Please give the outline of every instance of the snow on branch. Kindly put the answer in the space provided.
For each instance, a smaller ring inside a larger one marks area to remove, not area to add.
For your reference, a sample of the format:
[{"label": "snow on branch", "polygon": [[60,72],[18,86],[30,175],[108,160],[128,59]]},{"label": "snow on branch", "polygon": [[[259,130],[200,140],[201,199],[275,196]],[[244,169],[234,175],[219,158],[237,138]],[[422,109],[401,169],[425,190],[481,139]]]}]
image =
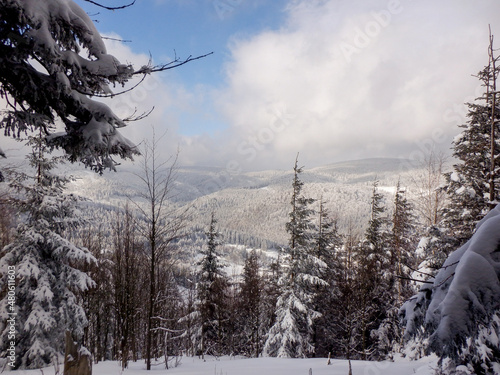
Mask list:
[{"label": "snow on branch", "polygon": [[[150,62],[136,71],[131,64],[122,64],[112,55],[107,53],[103,38],[86,12],[72,0],[12,0],[1,4],[0,21],[9,32],[0,33],[0,96],[6,99],[10,111],[4,111],[0,117],[0,128],[4,128],[7,134],[18,137],[22,133],[44,129],[60,120],[65,126],[64,132],[46,134],[51,147],[64,149],[71,161],[79,161],[100,173],[107,168],[114,169],[115,162],[113,156],[130,159],[139,154],[137,147],[119,133],[118,128],[125,126],[125,121],[139,120],[147,116],[151,111],[144,111],[140,116],[121,119],[107,106],[94,99],[100,97],[109,98],[129,92],[139,85],[148,74],[175,68],[207,56],[211,53],[195,57],[190,56],[185,59],[175,58],[166,64],[154,65]],[[118,93],[112,91],[111,86],[123,85],[136,75],[143,75],[142,79],[133,87]],[[84,0],[110,10],[122,9],[133,5],[135,1],[119,7],[109,7],[92,0]]]},{"label": "snow on branch", "polygon": [[[485,362],[489,366],[499,362],[494,357],[494,350],[498,350],[498,341],[495,337],[500,336],[500,327],[492,322],[500,313],[500,302],[498,298],[500,294],[500,204],[483,219],[479,222],[475,233],[469,241],[450,255],[435,278],[432,287],[423,284],[419,293],[404,304],[400,311],[406,328],[406,339],[411,340],[424,340],[426,352],[434,352],[444,359],[448,358],[457,364]],[[482,353],[491,353],[480,360]],[[483,337],[485,331],[490,332],[488,337]]]}]

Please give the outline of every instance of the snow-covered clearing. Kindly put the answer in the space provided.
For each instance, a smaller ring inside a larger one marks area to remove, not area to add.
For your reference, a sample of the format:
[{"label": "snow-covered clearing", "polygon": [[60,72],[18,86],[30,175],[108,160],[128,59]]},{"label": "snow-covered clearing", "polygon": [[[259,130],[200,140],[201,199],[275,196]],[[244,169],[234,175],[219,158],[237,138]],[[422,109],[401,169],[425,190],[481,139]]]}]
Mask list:
[{"label": "snow-covered clearing", "polygon": [[[146,371],[144,362],[130,363],[129,368],[122,372],[119,362],[113,361],[103,362],[93,366],[93,375],[146,375],[150,374],[183,375],[310,375],[348,375],[348,361],[331,359],[331,365],[327,365],[327,359],[323,358],[315,359],[254,358],[236,358],[224,357],[216,359],[208,356],[205,361],[198,358],[184,357],[178,367],[166,370],[164,364],[160,364],[153,367],[151,372]],[[382,362],[352,361],[352,371],[354,375],[431,375],[436,367],[437,359],[433,357],[429,357],[416,361],[411,361],[404,359],[397,359],[393,362],[386,361]],[[14,371],[20,375],[55,375],[55,368],[46,368],[42,370],[34,370]]]}]

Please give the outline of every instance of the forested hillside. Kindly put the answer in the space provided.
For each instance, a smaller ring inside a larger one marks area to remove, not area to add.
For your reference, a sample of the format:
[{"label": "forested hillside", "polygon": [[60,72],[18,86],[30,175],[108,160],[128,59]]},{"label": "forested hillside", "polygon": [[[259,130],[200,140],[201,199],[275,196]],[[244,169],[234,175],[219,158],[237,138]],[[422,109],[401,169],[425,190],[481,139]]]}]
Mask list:
[{"label": "forested hillside", "polygon": [[[284,229],[290,196],[290,181],[292,175],[290,171],[268,171],[244,173],[229,177],[224,169],[197,167],[187,168],[179,167],[176,172],[176,178],[172,190],[172,203],[177,207],[189,207],[195,214],[189,219],[194,230],[205,227],[212,211],[217,213],[220,230],[224,235],[225,242],[232,244],[240,244],[255,248],[277,248],[286,244],[287,236]],[[373,182],[378,179],[380,188],[388,200],[392,199],[399,179],[402,186],[408,189],[408,196],[417,198],[421,181],[426,173],[422,163],[396,159],[368,159],[340,163],[304,170],[303,177],[307,194],[318,199],[323,198],[325,205],[338,220],[339,227],[345,230],[350,223],[362,233],[367,224],[366,218],[369,212],[369,204]],[[98,206],[121,208],[128,202],[137,201],[141,188],[138,176],[132,172],[119,170],[115,173],[109,173],[102,177],[85,170],[75,174],[75,180],[68,185],[68,191],[88,199]]]}]

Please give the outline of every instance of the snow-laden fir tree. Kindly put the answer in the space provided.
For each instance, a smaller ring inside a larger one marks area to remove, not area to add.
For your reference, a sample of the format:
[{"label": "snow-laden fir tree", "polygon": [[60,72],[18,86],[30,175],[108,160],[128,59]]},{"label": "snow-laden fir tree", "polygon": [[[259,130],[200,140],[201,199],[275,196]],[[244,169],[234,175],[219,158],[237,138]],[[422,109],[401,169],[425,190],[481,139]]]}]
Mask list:
[{"label": "snow-laden fir tree", "polygon": [[307,198],[302,194],[303,182],[298,178],[303,169],[299,167],[297,158],[294,167],[293,190],[291,202],[292,210],[289,215],[290,219],[286,226],[287,231],[290,235],[289,244],[284,250],[284,269],[280,281],[281,290],[276,305],[276,320],[273,326],[269,330],[263,352],[267,356],[300,358],[313,355],[315,351],[313,340],[313,326],[316,319],[320,317],[320,313],[313,309],[314,292],[317,285],[326,285],[327,283],[317,274],[317,270],[325,267],[325,263],[319,259],[315,253],[315,249],[311,239],[311,230],[313,226],[310,218],[314,211],[310,206],[315,199]]},{"label": "snow-laden fir tree", "polygon": [[[119,312],[116,289],[114,288],[115,280],[114,270],[120,266],[112,258],[114,251],[109,251],[107,231],[110,221],[114,233],[116,229],[113,221],[100,212],[86,212],[85,217],[91,216],[93,220],[86,220],[80,228],[77,235],[82,245],[90,251],[96,261],[84,269],[96,284],[92,289],[84,293],[82,297],[82,304],[86,312],[88,324],[85,330],[84,342],[91,353],[94,363],[110,359],[112,354],[118,352],[113,350],[113,342],[111,333],[118,332],[117,321],[116,317]],[[119,345],[121,340],[117,340],[116,345]],[[131,319],[135,318],[134,314]]]},{"label": "snow-laden fir tree", "polygon": [[[499,273],[498,269],[499,233],[498,206],[488,213],[498,200],[498,156],[498,123],[500,115],[496,83],[500,70],[493,46],[493,37],[490,32],[489,63],[477,76],[481,80],[486,91],[479,102],[469,104],[468,122],[461,127],[465,130],[453,141],[454,155],[458,160],[453,172],[447,174],[446,190],[450,199],[444,218],[448,231],[443,233],[439,228],[431,228],[429,235],[418,245],[427,255],[415,276],[424,280],[418,293],[406,302],[400,313],[406,328],[406,353],[415,358],[433,352],[440,356],[440,374],[495,374],[500,372],[499,327]],[[448,256],[438,271],[432,268],[441,264],[442,257],[449,252],[444,246],[458,248]]]},{"label": "snow-laden fir tree", "polygon": [[[89,97],[96,96],[108,96],[111,92],[110,85],[122,85],[136,73],[131,66],[122,64],[114,57],[108,54],[99,33],[88,15],[74,1],[54,0],[43,1],[23,0],[1,1],[0,16],[2,27],[0,31],[0,93],[9,103],[9,110],[2,113],[1,125],[9,135],[16,137],[22,132],[41,129],[53,145],[64,149],[72,161],[80,161],[98,171],[113,167],[112,155],[128,158],[137,153],[133,144],[122,136],[117,129],[126,125],[106,105]],[[59,119],[65,125],[65,132],[57,132],[46,124],[55,124]]]},{"label": "snow-laden fir tree", "polygon": [[407,198],[405,189],[401,187],[400,181],[398,181],[394,198],[394,205],[390,235],[390,264],[392,267],[392,272],[396,277],[395,281],[397,289],[397,302],[399,306],[408,298],[415,293],[408,279],[410,278],[412,269],[415,269],[415,248],[417,244],[417,235],[416,218],[413,212],[414,208]]},{"label": "snow-laden fir tree", "polygon": [[391,272],[388,226],[389,222],[384,204],[384,198],[378,189],[378,180],[373,183],[373,192],[370,207],[370,217],[364,240],[356,249],[355,259],[357,264],[356,282],[358,286],[356,297],[358,301],[358,312],[357,329],[361,338],[358,350],[361,354],[361,359],[378,358],[385,356],[387,348],[378,346],[382,338],[386,333],[381,333],[382,324],[388,317],[388,312],[394,300],[393,286],[394,282],[394,276]]},{"label": "snow-laden fir tree", "polygon": [[495,56],[495,51],[493,47],[493,36],[490,35],[489,56],[489,63],[477,76],[485,88],[483,96],[473,103],[469,103],[468,120],[466,124],[459,126],[464,130],[453,140],[453,155],[457,160],[452,172],[446,174],[446,185],[445,189],[451,201],[445,211],[445,223],[458,243],[463,244],[470,238],[476,225],[484,216],[498,201],[500,190],[500,175],[499,171],[500,163],[500,147],[499,143],[500,135],[498,124],[500,120],[500,102],[496,85],[500,71],[499,56]]},{"label": "snow-laden fir tree", "polygon": [[225,323],[227,319],[227,312],[226,307],[229,282],[223,270],[225,265],[222,261],[218,251],[220,234],[217,229],[217,221],[213,212],[207,233],[207,245],[201,252],[202,258],[198,264],[200,268],[199,272],[197,288],[198,297],[199,327],[198,348],[201,354],[221,355],[223,353],[225,336]]},{"label": "snow-laden fir tree", "polygon": [[[500,348],[499,344],[500,332],[500,266],[500,205],[486,215],[478,224],[477,229],[469,241],[449,255],[436,277],[423,285],[418,293],[406,302],[400,311],[406,328],[405,335],[410,344],[408,352],[415,357],[424,354],[436,353],[440,358],[441,374],[500,374]],[[410,349],[418,352],[411,354]]]},{"label": "snow-laden fir tree", "polygon": [[313,234],[314,253],[326,266],[315,269],[315,274],[328,283],[328,285],[316,285],[314,289],[314,299],[313,303],[314,309],[322,315],[315,322],[313,329],[313,341],[316,348],[316,355],[321,356],[327,356],[331,353],[334,346],[334,337],[337,333],[335,327],[335,322],[337,318],[336,304],[344,302],[336,299],[338,295],[338,282],[343,271],[343,266],[339,256],[343,243],[342,237],[339,233],[336,220],[331,218],[329,212],[325,207],[325,201],[321,197],[319,201],[318,220],[315,230]]},{"label": "snow-laden fir tree", "polygon": [[350,221],[344,239],[343,246],[335,252],[335,271],[331,276],[333,279],[331,287],[331,291],[333,295],[333,302],[330,307],[332,310],[330,314],[332,319],[328,321],[329,328],[336,333],[330,337],[330,348],[332,357],[351,359],[359,357],[359,343],[362,342],[361,331],[357,329],[361,314],[358,293],[360,289],[358,284],[356,263],[355,258],[360,241],[359,240],[361,234],[356,231],[358,228]]},{"label": "snow-laden fir tree", "polygon": [[22,216],[14,241],[3,249],[3,255],[0,261],[1,284],[4,291],[7,285],[7,276],[9,267],[15,267],[15,304],[9,305],[8,296],[2,291],[3,298],[0,302],[0,350],[4,359],[10,340],[7,319],[15,316],[16,333],[15,337],[16,357],[15,367],[26,368],[40,368],[51,363],[58,363],[64,353],[65,332],[69,331],[77,341],[82,339],[87,321],[84,310],[81,306],[77,296],[81,292],[87,290],[95,284],[87,274],[77,267],[95,260],[87,249],[78,247],[66,239],[67,234],[78,222],[75,197],[63,194],[63,190],[66,180],[54,174],[53,170],[59,159],[47,157],[47,149],[43,138],[40,133],[38,137],[30,137],[29,143],[33,151],[28,157],[29,162],[34,171],[33,175],[19,172],[11,184],[18,194],[16,205]]},{"label": "snow-laden fir tree", "polygon": [[261,352],[265,335],[263,320],[264,285],[262,276],[260,274],[260,267],[259,256],[254,249],[247,257],[244,266],[240,291],[238,298],[238,316],[239,346],[242,354],[252,357],[258,357]]},{"label": "snow-laden fir tree", "polygon": [[[71,161],[79,161],[99,172],[106,168],[114,168],[113,155],[128,159],[138,152],[134,145],[117,130],[125,126],[128,119],[121,119],[103,102],[94,98],[113,97],[112,87],[123,85],[136,75],[145,78],[147,74],[174,68],[201,57],[189,57],[184,60],[176,59],[160,66],[146,65],[136,70],[130,65],[121,63],[107,52],[104,42],[88,14],[72,0],[1,0],[0,6],[0,96],[7,101],[8,109],[1,114],[0,127],[5,129],[6,134],[16,137],[28,130],[41,129],[52,146],[64,149]],[[47,124],[63,123],[64,130],[49,128]]]},{"label": "snow-laden fir tree", "polygon": [[406,197],[405,190],[398,181],[396,188],[390,231],[388,233],[388,260],[381,270],[384,274],[382,285],[388,290],[387,297],[384,301],[386,310],[384,313],[385,317],[378,328],[371,335],[377,339],[377,346],[378,357],[391,356],[393,351],[399,351],[402,338],[402,331],[399,322],[398,311],[405,300],[414,294],[415,290],[410,282],[411,270],[415,269],[416,225],[416,219],[413,213],[413,207]]}]

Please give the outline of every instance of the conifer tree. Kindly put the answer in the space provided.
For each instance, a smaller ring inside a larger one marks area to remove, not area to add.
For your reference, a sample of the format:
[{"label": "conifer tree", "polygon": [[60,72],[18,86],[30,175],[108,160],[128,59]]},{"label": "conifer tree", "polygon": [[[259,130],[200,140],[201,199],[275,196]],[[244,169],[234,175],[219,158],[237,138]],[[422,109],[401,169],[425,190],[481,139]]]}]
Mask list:
[{"label": "conifer tree", "polygon": [[325,207],[325,203],[322,197],[319,202],[318,221],[315,232],[313,236],[313,242],[315,249],[315,254],[326,266],[316,269],[316,274],[329,285],[316,285],[314,289],[314,298],[313,307],[322,315],[316,321],[313,328],[313,339],[316,350],[315,355],[322,356],[327,356],[333,350],[333,337],[338,333],[335,332],[334,323],[337,313],[335,304],[344,302],[336,300],[336,291],[343,266],[339,259],[339,253],[343,244],[343,240],[338,230],[337,221],[331,218],[328,211]]},{"label": "conifer tree", "polygon": [[405,195],[405,191],[398,182],[396,188],[390,232],[388,234],[388,261],[384,267],[387,267],[382,282],[387,291],[385,303],[385,316],[376,330],[371,335],[377,339],[377,351],[379,357],[391,356],[394,351],[399,350],[403,333],[399,324],[399,309],[405,300],[415,293],[410,281],[411,272],[415,267],[414,251],[416,244],[415,218],[413,214],[413,207],[408,201]]},{"label": "conifer tree", "polygon": [[[277,301],[281,293],[280,281],[283,275],[282,255],[278,252],[277,258],[271,261],[271,263],[262,271],[264,271],[262,283],[263,283],[262,299],[262,319],[261,317],[263,336],[263,346],[267,338],[270,328],[276,323],[276,307]],[[263,347],[262,345],[261,353],[263,353]]]},{"label": "conifer tree", "polygon": [[316,285],[326,285],[325,280],[313,273],[319,268],[325,267],[325,263],[314,254],[314,247],[311,240],[311,230],[313,226],[311,222],[311,216],[314,211],[309,206],[315,201],[302,195],[302,190],[304,183],[300,180],[299,175],[302,171],[298,166],[298,156],[294,167],[293,190],[291,202],[292,209],[289,215],[290,219],[286,226],[287,231],[290,235],[289,246],[284,249],[285,255],[284,259],[285,263],[284,271],[280,281],[281,290],[276,305],[276,321],[269,331],[264,348],[264,354],[270,356],[300,358],[312,355],[315,351],[313,340],[313,331],[314,321],[321,315],[313,309],[314,289]]},{"label": "conifer tree", "polygon": [[392,218],[392,226],[390,234],[390,264],[392,267],[392,271],[396,278],[395,282],[397,291],[397,303],[399,307],[400,305],[415,292],[409,282],[411,272],[416,266],[416,261],[414,252],[417,244],[417,237],[416,218],[413,212],[413,206],[408,200],[405,194],[405,189],[401,187],[400,182],[398,180],[394,201],[394,208]]},{"label": "conifer tree", "polygon": [[331,338],[331,353],[333,357],[345,358],[349,360],[359,357],[362,339],[360,329],[358,329],[361,313],[359,293],[360,289],[357,274],[358,270],[355,260],[360,243],[359,239],[360,235],[356,230],[353,223],[349,221],[343,245],[336,253],[335,260],[336,265],[335,269],[341,272],[333,272],[334,279],[332,283],[331,289],[333,296],[332,310],[331,315],[333,318],[330,324],[335,333]]},{"label": "conifer tree", "polygon": [[457,241],[459,245],[465,243],[471,236],[477,223],[481,220],[488,211],[498,203],[500,189],[498,169],[500,165],[500,153],[498,124],[500,120],[500,101],[498,97],[499,93],[496,88],[496,82],[500,73],[499,56],[495,56],[495,51],[493,47],[493,37],[490,33],[489,56],[489,64],[476,75],[486,90],[482,97],[476,102],[468,104],[469,110],[467,115],[468,119],[467,123],[460,126],[463,130],[453,142],[453,155],[458,161],[453,167],[454,171],[446,174],[446,191],[451,201],[445,211],[445,222],[452,235]]},{"label": "conifer tree", "polygon": [[[406,330],[407,350],[415,358],[432,353],[439,355],[439,374],[494,374],[500,369],[498,340],[499,334],[499,275],[497,258],[499,238],[499,206],[488,212],[498,201],[498,93],[496,89],[496,81],[499,71],[493,45],[493,37],[490,32],[489,63],[477,76],[483,81],[486,91],[483,98],[484,104],[469,104],[468,123],[462,126],[465,130],[454,140],[454,153],[459,161],[454,167],[454,171],[446,175],[448,183],[446,187],[451,203],[446,212],[445,220],[452,237],[447,242],[448,246],[455,243],[456,250],[450,253],[438,271],[428,274],[429,278],[420,286],[420,291],[403,305],[400,312]],[[441,233],[433,233],[421,246],[425,250],[435,250]]]},{"label": "conifer tree", "polygon": [[450,254],[436,276],[423,283],[418,293],[407,301],[400,310],[402,321],[405,327],[405,337],[408,342],[406,351],[414,358],[435,353],[439,358],[440,374],[477,374],[486,375],[498,373],[500,353],[498,342],[500,335],[500,302],[498,298],[500,291],[500,273],[497,262],[500,239],[500,206],[496,206],[479,224],[471,240],[467,242]]},{"label": "conifer tree", "polygon": [[[0,212],[2,212],[2,215],[0,215],[0,249],[2,249],[12,241],[12,239],[16,221],[16,214],[15,209],[10,201],[10,195],[6,187],[6,191],[0,191]],[[0,185],[4,184],[0,179]],[[2,189],[1,185],[0,189]]]},{"label": "conifer tree", "polygon": [[[135,69],[130,64],[122,64],[112,55],[108,54],[104,42],[88,14],[73,1],[62,0],[36,1],[13,0],[0,3],[0,96],[7,101],[8,110],[1,113],[0,128],[4,128],[6,134],[17,138],[22,132],[42,130],[51,146],[64,150],[71,161],[79,161],[99,172],[115,166],[114,156],[130,159],[139,152],[132,143],[120,134],[119,129],[125,126],[127,122],[144,116],[132,116],[127,119],[120,118],[102,101],[95,98],[111,98],[118,93],[112,91],[111,86],[122,86],[134,76],[144,77],[151,73],[174,68],[201,57],[189,57],[184,60],[177,59],[159,66],[148,65]],[[53,127],[59,120],[64,126],[64,131],[56,131]]]},{"label": "conifer tree", "polygon": [[253,357],[258,357],[262,349],[264,336],[262,320],[263,296],[263,290],[264,284],[260,274],[259,257],[254,249],[246,259],[243,271],[241,287],[239,298],[239,303],[238,316],[240,323],[241,336],[240,341],[240,345],[244,354]]},{"label": "conifer tree", "polygon": [[30,137],[28,144],[33,148],[28,157],[29,162],[34,171],[33,175],[22,173],[17,175],[11,184],[18,192],[19,197],[16,201],[17,208],[25,218],[18,226],[14,241],[3,250],[4,255],[0,260],[0,266],[3,288],[7,285],[6,279],[8,269],[15,269],[15,303],[10,305],[6,293],[0,302],[0,351],[4,357],[9,343],[9,326],[6,320],[15,316],[16,338],[15,336],[16,356],[15,367],[28,368],[39,368],[52,363],[58,363],[64,353],[65,332],[69,331],[75,339],[81,343],[87,321],[85,313],[78,299],[78,294],[93,287],[94,283],[89,276],[78,268],[95,260],[88,250],[77,246],[67,239],[68,232],[80,223],[75,213],[76,202],[74,197],[63,194],[64,186],[67,180],[54,174],[54,168],[61,159],[48,157],[44,138],[41,132],[36,136]]},{"label": "conifer tree", "polygon": [[224,264],[221,260],[218,248],[220,244],[219,240],[220,234],[217,229],[217,221],[214,213],[212,213],[209,228],[206,233],[207,239],[207,243],[206,248],[202,250],[202,258],[199,264],[200,267],[198,279],[198,305],[201,328],[201,337],[198,345],[202,355],[206,354],[219,355],[223,354],[223,347],[225,336],[225,322],[227,318],[226,303],[227,291],[229,284],[227,277],[223,272]]},{"label": "conifer tree", "polygon": [[114,350],[112,338],[118,336],[116,333],[116,306],[114,302],[114,284],[112,255],[106,251],[106,230],[104,224],[104,215],[100,216],[93,216],[94,222],[86,221],[82,227],[77,233],[77,238],[83,246],[89,250],[96,260],[94,263],[88,265],[85,270],[94,281],[96,286],[82,294],[82,301],[88,320],[88,325],[85,330],[85,336],[84,341],[92,355],[94,362],[97,363],[105,360],[114,359],[116,351]]},{"label": "conifer tree", "polygon": [[358,266],[357,282],[359,287],[358,295],[359,301],[359,316],[358,329],[361,337],[360,348],[362,359],[379,358],[381,354],[378,346],[380,340],[376,335],[372,335],[380,326],[382,322],[387,316],[387,312],[392,301],[391,278],[389,261],[390,257],[390,251],[387,245],[388,241],[388,219],[385,214],[386,209],[383,203],[384,197],[378,190],[378,180],[373,183],[373,192],[370,207],[370,218],[364,240],[357,249],[356,259]]}]

